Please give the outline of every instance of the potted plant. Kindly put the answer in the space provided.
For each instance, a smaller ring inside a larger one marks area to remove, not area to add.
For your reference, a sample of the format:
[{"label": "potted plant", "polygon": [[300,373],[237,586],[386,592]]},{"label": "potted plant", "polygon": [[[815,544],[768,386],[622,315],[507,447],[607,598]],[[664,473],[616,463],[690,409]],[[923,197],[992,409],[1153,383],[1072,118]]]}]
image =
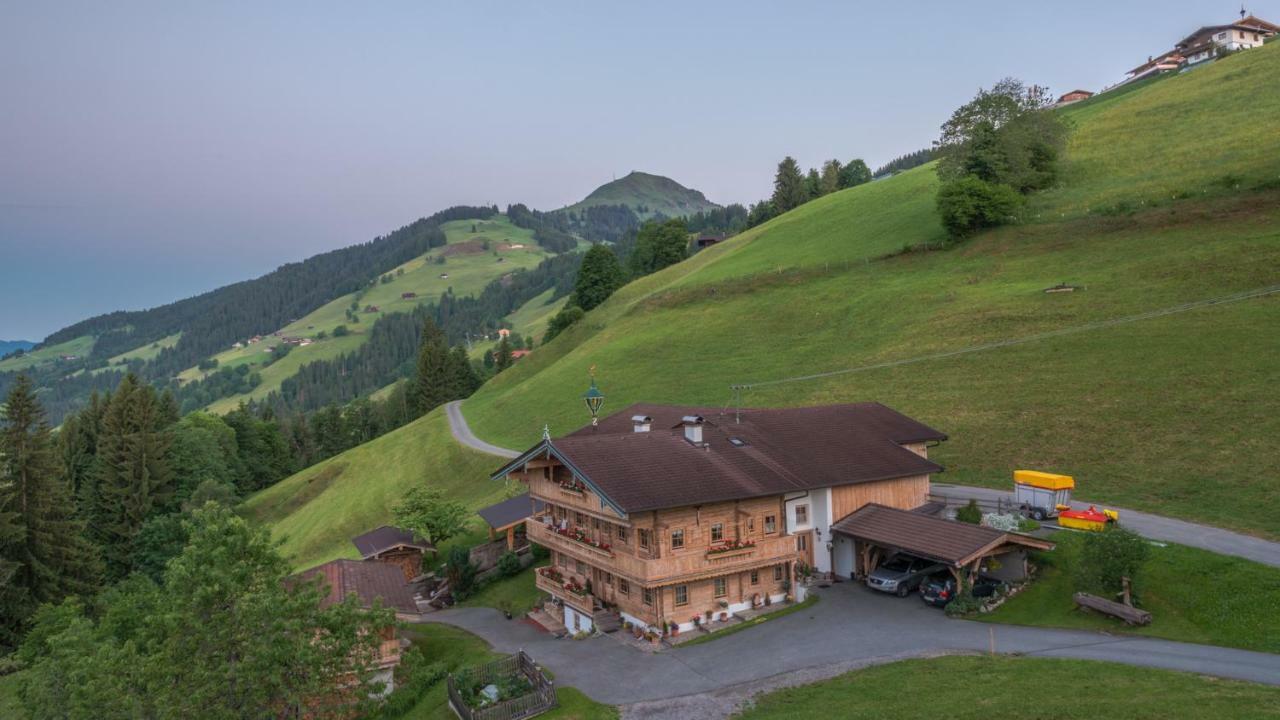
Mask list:
[{"label": "potted plant", "polygon": [[679,633],[679,625],[674,622],[669,622],[669,634],[672,636],[677,636]]},{"label": "potted plant", "polygon": [[723,622],[727,622],[728,617],[728,613],[722,611],[719,616],[720,621]]},{"label": "potted plant", "polygon": [[695,628],[701,628],[702,619],[700,615],[695,615],[692,619],[693,625],[694,623]]},{"label": "potted plant", "polygon": [[771,606],[772,602],[771,596],[767,594],[764,597],[764,605],[767,606]]}]

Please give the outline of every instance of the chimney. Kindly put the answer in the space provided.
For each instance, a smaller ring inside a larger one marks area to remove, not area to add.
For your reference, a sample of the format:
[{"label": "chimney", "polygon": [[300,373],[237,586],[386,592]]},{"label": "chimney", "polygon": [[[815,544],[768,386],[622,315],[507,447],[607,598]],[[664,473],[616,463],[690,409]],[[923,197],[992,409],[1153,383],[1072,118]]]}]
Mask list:
[{"label": "chimney", "polygon": [[682,423],[684,430],[684,436],[687,441],[695,445],[701,445],[703,442],[703,427],[704,419],[702,416],[692,415],[682,417]]},{"label": "chimney", "polygon": [[632,417],[634,432],[639,433],[649,432],[651,427],[652,419],[651,417],[642,415],[636,415]]}]

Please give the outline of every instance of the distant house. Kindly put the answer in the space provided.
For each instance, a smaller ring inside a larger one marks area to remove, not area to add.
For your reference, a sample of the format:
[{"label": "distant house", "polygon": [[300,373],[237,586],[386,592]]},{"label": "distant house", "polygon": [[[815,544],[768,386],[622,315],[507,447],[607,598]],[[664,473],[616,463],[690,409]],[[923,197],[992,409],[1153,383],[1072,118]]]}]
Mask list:
[{"label": "distant house", "polygon": [[510,249],[523,249],[527,246],[521,243],[511,244]]},{"label": "distant house", "polygon": [[1125,82],[1137,80],[1152,75],[1178,69],[1185,58],[1175,48],[1158,56],[1149,56],[1147,61],[1128,72]]},{"label": "distant house", "polygon": [[695,247],[698,249],[702,249],[721,242],[725,239],[725,235],[715,235],[709,234],[699,236],[695,241]]},{"label": "distant house", "polygon": [[441,273],[439,277],[441,278],[439,279],[448,279],[449,276],[448,273]]},{"label": "distant house", "polygon": [[1061,95],[1056,101],[1055,106],[1062,106],[1067,105],[1087,99],[1093,96],[1093,92],[1086,90],[1077,89]]},{"label": "distant house", "polygon": [[71,354],[64,354],[59,356],[61,360],[66,361],[73,361],[79,358],[78,356]]},{"label": "distant house", "polygon": [[1175,47],[1184,58],[1184,67],[1191,67],[1214,59],[1224,53],[1250,49],[1262,46],[1266,39],[1276,34],[1280,28],[1273,24],[1250,15],[1235,23],[1202,27],[1179,42]]},{"label": "distant house", "polygon": [[367,305],[364,309],[364,313],[376,313],[380,311],[379,307],[375,305]]},{"label": "distant house", "polygon": [[517,360],[531,353],[531,351],[526,349],[517,349],[519,350],[514,350],[510,353],[512,360]]},{"label": "distant house", "polygon": [[[419,618],[419,611],[415,600],[399,569],[393,565],[345,559],[338,559],[303,571],[285,580],[287,584],[319,578],[321,584],[328,592],[321,602],[321,607],[328,607],[354,596],[358,605],[364,608],[372,608],[376,602],[393,610],[398,620],[415,620]],[[385,684],[386,693],[394,689],[394,670],[401,661],[401,642],[393,625],[380,630],[381,640],[374,680]]]},{"label": "distant house", "polygon": [[434,552],[434,547],[430,542],[415,536],[412,532],[391,526],[384,526],[351,539],[364,560],[390,564],[400,569],[406,582],[410,581],[422,574],[422,558],[428,552]]},{"label": "distant house", "polygon": [[510,334],[510,330],[506,328],[500,328],[497,332],[497,336],[500,338],[507,338]]},{"label": "distant house", "polygon": [[233,343],[232,347],[235,349],[240,349],[244,347],[244,343],[237,341],[237,342]]},{"label": "distant house", "polygon": [[413,299],[417,297],[416,292],[405,292],[401,294],[401,299]]}]

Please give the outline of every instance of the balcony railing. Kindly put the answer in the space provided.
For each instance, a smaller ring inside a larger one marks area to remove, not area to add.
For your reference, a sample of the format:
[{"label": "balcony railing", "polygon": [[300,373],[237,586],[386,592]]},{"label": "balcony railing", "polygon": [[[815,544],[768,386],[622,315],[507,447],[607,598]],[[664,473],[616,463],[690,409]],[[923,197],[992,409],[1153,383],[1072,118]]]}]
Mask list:
[{"label": "balcony railing", "polygon": [[674,553],[664,549],[662,558],[642,558],[623,552],[597,553],[597,549],[559,534],[550,527],[539,522],[531,522],[527,527],[531,541],[581,560],[599,568],[642,583],[659,582],[677,578],[716,574],[757,567],[772,560],[783,562],[797,558],[794,536],[780,535],[757,539],[754,545],[719,553],[710,553],[692,548]]},{"label": "balcony railing", "polygon": [[540,568],[535,574],[535,585],[538,589],[553,595],[572,607],[590,615],[594,611],[595,600],[590,593],[581,594],[565,588],[563,583],[546,576]]},{"label": "balcony railing", "polygon": [[597,543],[591,540],[587,533],[579,528],[571,527],[564,531],[558,529],[544,518],[535,518],[536,524],[544,528],[547,532],[564,541],[573,543],[587,552],[603,557],[610,558],[614,556],[611,546],[607,543]]}]

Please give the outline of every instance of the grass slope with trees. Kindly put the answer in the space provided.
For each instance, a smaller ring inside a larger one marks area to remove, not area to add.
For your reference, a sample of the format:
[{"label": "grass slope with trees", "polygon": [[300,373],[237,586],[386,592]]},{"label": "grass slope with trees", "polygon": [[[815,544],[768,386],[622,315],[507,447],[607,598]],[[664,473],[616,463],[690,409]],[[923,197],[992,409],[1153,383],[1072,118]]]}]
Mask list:
[{"label": "grass slope with trees", "polygon": [[622,178],[614,180],[599,187],[582,200],[566,207],[558,212],[581,213],[587,208],[600,205],[624,205],[630,207],[641,220],[660,215],[667,217],[681,217],[712,210],[721,207],[710,201],[699,191],[685,187],[670,178],[637,171],[633,171]]},{"label": "grass slope with trees", "polygon": [[[953,248],[934,252],[949,239],[934,210],[938,182],[934,164],[821,197],[674,266],[626,285],[556,339],[487,384],[464,404],[465,415],[481,438],[517,449],[533,444],[545,423],[554,434],[572,430],[587,420],[579,399],[593,364],[609,410],[640,400],[725,406],[733,400],[729,386],[897,361],[1112,319],[1272,285],[1280,267],[1280,141],[1264,119],[1280,109],[1280,86],[1260,80],[1280,72],[1280,46],[1271,46],[1066,110],[1072,125],[1057,186],[1027,198],[1015,224],[982,232]],[[1075,474],[1082,497],[1280,538],[1277,486],[1262,480],[1280,474],[1280,459],[1265,450],[1266,438],[1280,430],[1270,389],[1280,351],[1280,337],[1259,330],[1280,325],[1280,298],[1272,296],[949,358],[747,390],[743,404],[766,406],[879,400],[948,432],[952,439],[934,451],[952,482],[1008,488],[1013,468],[1032,467]],[[1083,287],[1074,293],[1043,293],[1062,281]],[[1228,102],[1247,94],[1251,103]]]}]

